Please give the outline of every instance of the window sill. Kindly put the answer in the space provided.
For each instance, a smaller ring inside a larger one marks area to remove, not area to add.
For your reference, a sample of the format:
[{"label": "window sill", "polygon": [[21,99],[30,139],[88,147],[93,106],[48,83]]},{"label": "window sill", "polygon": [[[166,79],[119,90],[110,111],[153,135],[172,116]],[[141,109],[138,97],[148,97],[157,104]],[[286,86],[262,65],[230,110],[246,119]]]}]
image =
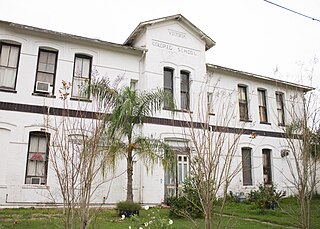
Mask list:
[{"label": "window sill", "polygon": [[240,121],[244,122],[248,122],[252,123],[252,120],[246,119],[240,119]]},{"label": "window sill", "polygon": [[0,91],[4,92],[13,93],[17,93],[17,91],[13,89],[5,88],[0,88]]},{"label": "window sill", "polygon": [[92,102],[92,100],[85,98],[83,98],[71,97],[70,100],[75,101],[88,102]]},{"label": "window sill", "polygon": [[50,187],[46,185],[32,184],[24,184],[22,187],[22,189],[47,189]]},{"label": "window sill", "polygon": [[32,93],[32,95],[37,96],[45,97],[50,98],[56,98],[56,96],[48,94],[36,92]]},{"label": "window sill", "polygon": [[163,110],[176,112],[191,113],[192,115],[193,112],[188,110],[182,109],[184,110],[178,109],[172,109],[164,107]]},{"label": "window sill", "polygon": [[271,125],[271,123],[265,122],[260,122],[260,124],[269,125]]}]

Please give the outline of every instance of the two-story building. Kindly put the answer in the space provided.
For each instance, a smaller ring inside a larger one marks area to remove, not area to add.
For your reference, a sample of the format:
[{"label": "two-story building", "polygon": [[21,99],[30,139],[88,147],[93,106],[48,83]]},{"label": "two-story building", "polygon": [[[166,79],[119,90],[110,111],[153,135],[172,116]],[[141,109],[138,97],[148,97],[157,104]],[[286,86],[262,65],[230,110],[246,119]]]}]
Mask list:
[{"label": "two-story building", "polygon": [[[231,99],[230,105],[234,108],[230,133],[235,129],[243,130],[235,158],[242,166],[242,170],[234,179],[229,189],[235,192],[249,191],[261,183],[275,183],[277,187],[290,193],[291,186],[283,175],[289,171],[287,161],[290,156],[283,133],[283,126],[290,122],[290,115],[288,111],[295,95],[307,92],[313,88],[206,63],[206,52],[210,49],[214,49],[215,43],[211,38],[180,14],[140,23],[123,44],[118,44],[4,21],[0,21],[0,181],[0,206],[29,206],[41,203],[51,204],[48,192],[55,193],[59,188],[49,160],[50,148],[49,130],[46,125],[44,116],[48,113],[54,114],[62,110],[63,102],[58,96],[62,80],[72,83],[69,108],[77,109],[78,102],[91,104],[91,99],[80,91],[78,85],[90,81],[92,77],[108,77],[111,81],[121,76],[120,86],[130,85],[138,90],[149,90],[161,87],[172,93],[177,105],[177,110],[173,120],[171,112],[164,109],[153,117],[149,117],[139,130],[142,135],[160,138],[174,147],[187,150],[177,151],[177,166],[175,177],[168,179],[161,165],[155,165],[152,173],[147,173],[141,162],[137,161],[134,166],[134,200],[143,203],[156,204],[164,201],[165,196],[177,192],[178,186],[188,174],[188,164],[193,145],[180,124],[188,120],[188,115],[193,114],[197,122],[203,121],[197,116],[204,107],[210,111],[210,126],[220,125],[221,115],[218,103],[214,102],[218,96]],[[126,167],[124,162],[118,164],[110,187],[110,182],[99,187],[93,202],[98,203],[113,203],[126,198]],[[62,201],[57,197],[56,202]]]}]

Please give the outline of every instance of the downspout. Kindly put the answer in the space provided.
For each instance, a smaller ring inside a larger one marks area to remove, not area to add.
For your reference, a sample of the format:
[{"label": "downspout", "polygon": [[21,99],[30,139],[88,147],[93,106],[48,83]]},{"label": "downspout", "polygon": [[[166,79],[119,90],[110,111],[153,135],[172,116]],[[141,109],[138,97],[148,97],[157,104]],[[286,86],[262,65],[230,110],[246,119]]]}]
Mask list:
[{"label": "downspout", "polygon": [[[139,61],[139,75],[138,88],[141,89],[141,87],[142,83],[141,82],[143,77],[144,71],[144,64],[142,63],[145,58],[145,57],[148,50],[144,49],[141,57]],[[142,169],[143,171],[143,166],[141,162],[140,163],[140,173],[139,190],[139,203],[143,203],[143,187],[144,189],[143,180],[143,174]],[[140,84],[140,88],[139,86]]]}]

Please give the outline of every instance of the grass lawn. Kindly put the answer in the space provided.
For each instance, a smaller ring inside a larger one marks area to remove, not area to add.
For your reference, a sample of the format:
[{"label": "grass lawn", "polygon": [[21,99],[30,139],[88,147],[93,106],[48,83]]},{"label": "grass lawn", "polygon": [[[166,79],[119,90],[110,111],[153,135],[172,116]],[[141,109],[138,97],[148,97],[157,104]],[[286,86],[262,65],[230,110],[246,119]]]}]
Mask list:
[{"label": "grass lawn", "polygon": [[[225,215],[223,218],[223,226],[226,228],[243,228],[247,229],[256,228],[275,228],[298,227],[298,221],[299,207],[294,198],[283,199],[280,203],[280,209],[260,211],[250,204],[228,202],[225,208]],[[0,229],[9,228],[33,229],[58,228],[62,228],[61,210],[57,209],[20,208],[18,209],[0,209]],[[116,210],[110,209],[104,209],[100,210],[91,224],[91,228],[113,228],[111,229],[129,228],[129,226],[138,226],[145,222],[149,222],[154,215],[158,219],[165,219],[166,224],[169,219],[169,209],[162,209],[152,208],[148,210],[141,210],[138,218],[121,220],[118,216]],[[312,203],[312,228],[320,228],[320,198],[315,198]],[[172,228],[195,228],[194,224],[182,218],[173,218],[173,223]],[[194,219],[200,229],[204,227],[203,219]],[[213,216],[213,224],[215,224],[217,219]]]}]

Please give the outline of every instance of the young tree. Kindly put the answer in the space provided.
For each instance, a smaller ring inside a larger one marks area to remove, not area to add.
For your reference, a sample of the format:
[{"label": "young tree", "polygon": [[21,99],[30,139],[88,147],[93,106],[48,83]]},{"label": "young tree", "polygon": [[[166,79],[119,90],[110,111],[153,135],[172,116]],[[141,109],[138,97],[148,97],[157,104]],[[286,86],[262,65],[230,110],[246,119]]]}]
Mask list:
[{"label": "young tree", "polygon": [[291,121],[285,128],[286,138],[286,142],[288,146],[288,155],[286,158],[290,174],[288,175],[284,175],[289,183],[294,187],[292,191],[296,194],[297,199],[300,206],[300,224],[301,228],[311,228],[310,213],[311,201],[316,190],[320,182],[320,133],[320,118],[319,97],[316,91],[312,91],[307,94],[302,91],[297,91],[290,101],[291,106],[288,107],[287,112]]},{"label": "young tree", "polygon": [[[244,129],[237,123],[236,106],[237,91],[228,92],[214,87],[210,92],[211,96],[204,94],[208,89],[202,91],[199,96],[197,103],[198,106],[195,113],[188,112],[187,118],[188,122],[188,126],[185,130],[185,134],[190,140],[191,145],[193,149],[191,154],[190,167],[190,176],[191,184],[200,201],[195,201],[189,200],[192,205],[202,211],[205,217],[205,228],[208,229],[212,228],[212,209],[217,198],[221,196],[222,203],[220,211],[222,215],[224,208],[228,189],[232,180],[239,172],[241,167],[238,161],[234,161],[238,150],[238,144]],[[218,224],[219,229],[221,217],[220,216]]]},{"label": "young tree", "polygon": [[70,84],[64,81],[60,90],[60,97],[63,103],[63,107],[60,114],[55,114],[55,116],[46,115],[46,125],[51,131],[50,164],[55,173],[63,203],[63,216],[64,228],[75,228],[79,221],[80,229],[88,228],[91,220],[93,211],[89,211],[92,196],[99,187],[101,185],[107,181],[104,176],[104,169],[108,160],[108,149],[104,143],[105,137],[105,117],[109,113],[112,102],[113,92],[107,80],[99,80],[102,89],[99,94],[103,93],[104,97],[100,96],[98,101],[94,99],[95,95],[100,91],[96,88],[90,88],[90,91],[94,89],[96,94],[93,94],[93,100],[89,107],[87,102],[75,101],[76,109],[69,108],[69,94]]},{"label": "young tree", "polygon": [[[158,149],[167,147],[164,143],[158,140],[148,138],[138,135],[135,131],[139,125],[143,124],[145,117],[150,116],[162,108],[163,104],[165,104],[170,108],[174,108],[174,103],[172,97],[166,92],[162,90],[144,91],[140,92],[132,89],[129,87],[124,87],[117,95],[114,101],[112,113],[108,119],[108,133],[114,161],[118,158],[125,158],[127,162],[127,194],[126,201],[133,202],[133,162],[135,157],[137,157],[143,161],[146,166],[154,163],[156,158],[160,158],[165,161],[170,158],[168,154],[160,155],[159,150]],[[170,152],[165,150],[162,152]]]}]

